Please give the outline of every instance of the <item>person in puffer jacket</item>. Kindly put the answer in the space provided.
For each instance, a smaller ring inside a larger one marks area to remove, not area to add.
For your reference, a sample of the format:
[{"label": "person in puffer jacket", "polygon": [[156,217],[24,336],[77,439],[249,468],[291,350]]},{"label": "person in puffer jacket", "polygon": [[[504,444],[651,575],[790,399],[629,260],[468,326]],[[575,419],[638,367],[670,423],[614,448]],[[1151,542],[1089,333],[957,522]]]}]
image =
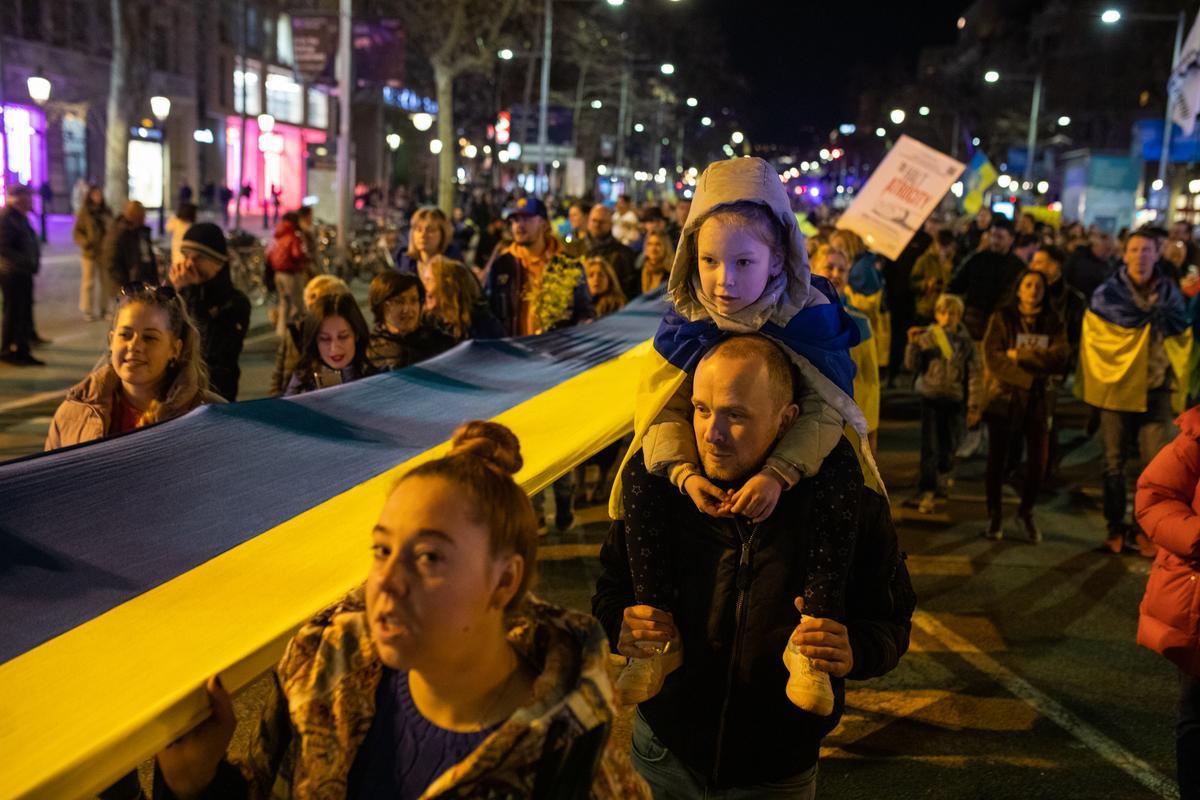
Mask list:
[{"label": "person in puffer jacket", "polygon": [[300,627],[274,671],[274,685],[243,759],[233,763],[224,756],[236,724],[230,697],[214,677],[207,685],[213,715],[156,756],[154,797],[257,798],[270,797],[426,800],[457,798],[649,799],[649,791],[623,752],[608,739],[615,712],[608,675],[605,632],[593,618],[537,600],[527,593],[536,569],[537,527],[530,499],[511,477],[523,466],[516,435],[496,422],[472,421],[455,431],[450,454],[414,468],[392,489],[370,537],[374,556],[365,583]]},{"label": "person in puffer jacket", "polygon": [[981,358],[962,321],[965,306],[957,295],[942,294],[936,299],[934,307],[935,325],[909,328],[904,361],[906,369],[916,375],[915,388],[920,397],[921,417],[921,443],[918,491],[920,495],[918,509],[922,513],[931,513],[935,507],[935,499],[939,494],[944,497],[953,483],[953,461],[958,435],[964,424],[975,425],[981,415],[983,382]]},{"label": "person in puffer jacket", "polygon": [[1155,456],[1138,479],[1135,501],[1135,518],[1147,537],[1158,547],[1139,612],[1137,643],[1166,657],[1178,668],[1181,688],[1176,735],[1177,775],[1182,798],[1200,798],[1200,629],[1195,611],[1200,604],[1200,407],[1192,407],[1175,421],[1181,433]]}]

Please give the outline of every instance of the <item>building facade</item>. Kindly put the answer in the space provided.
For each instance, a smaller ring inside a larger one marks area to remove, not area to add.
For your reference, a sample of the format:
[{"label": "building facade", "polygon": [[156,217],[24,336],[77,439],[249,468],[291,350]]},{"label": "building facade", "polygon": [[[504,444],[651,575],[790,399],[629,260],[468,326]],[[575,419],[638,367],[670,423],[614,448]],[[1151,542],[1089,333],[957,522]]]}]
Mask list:
[{"label": "building facade", "polygon": [[[328,89],[301,84],[292,72],[291,23],[280,2],[247,0],[157,0],[145,3],[138,21],[139,62],[146,70],[143,102],[131,113],[128,151],[129,196],[152,208],[176,206],[182,187],[190,187],[194,198],[216,208],[223,187],[248,186],[243,211],[261,214],[262,199],[274,200],[274,187],[283,208],[295,207],[317,190],[325,175],[311,176],[308,165],[314,149],[325,145],[333,114]],[[3,0],[0,9],[0,178],[51,189],[50,212],[70,213],[74,188],[82,182],[103,185],[113,32],[109,3],[86,0]],[[159,96],[171,101],[165,120],[156,116],[149,98]],[[49,98],[34,97],[47,84],[30,83],[30,77],[48,80]]]}]

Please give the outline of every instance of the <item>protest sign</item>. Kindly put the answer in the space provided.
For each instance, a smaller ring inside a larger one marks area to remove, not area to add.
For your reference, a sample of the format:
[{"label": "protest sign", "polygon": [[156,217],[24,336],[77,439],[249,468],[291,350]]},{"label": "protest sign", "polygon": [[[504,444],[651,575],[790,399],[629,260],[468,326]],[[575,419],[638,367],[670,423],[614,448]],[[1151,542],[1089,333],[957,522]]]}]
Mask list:
[{"label": "protest sign", "polygon": [[890,259],[896,259],[964,169],[963,164],[910,137],[901,136],[839,220],[838,227],[853,231],[862,237],[869,249]]}]

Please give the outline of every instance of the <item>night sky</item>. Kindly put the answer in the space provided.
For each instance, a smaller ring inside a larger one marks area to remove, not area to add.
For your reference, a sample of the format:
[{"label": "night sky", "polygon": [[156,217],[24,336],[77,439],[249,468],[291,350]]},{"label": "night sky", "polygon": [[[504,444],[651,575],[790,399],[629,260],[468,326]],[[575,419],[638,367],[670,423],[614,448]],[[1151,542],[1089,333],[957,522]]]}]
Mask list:
[{"label": "night sky", "polygon": [[711,18],[725,33],[731,67],[747,81],[752,95],[736,109],[747,121],[749,132],[759,140],[782,144],[804,144],[810,137],[802,131],[805,126],[827,131],[853,114],[856,100],[843,89],[845,74],[857,64],[884,74],[904,69],[902,80],[911,80],[919,50],[926,45],[950,45],[957,39],[956,21],[970,0],[924,0],[918,3],[866,3],[843,0],[784,0],[769,3],[762,0],[683,0],[696,3],[695,11]]}]

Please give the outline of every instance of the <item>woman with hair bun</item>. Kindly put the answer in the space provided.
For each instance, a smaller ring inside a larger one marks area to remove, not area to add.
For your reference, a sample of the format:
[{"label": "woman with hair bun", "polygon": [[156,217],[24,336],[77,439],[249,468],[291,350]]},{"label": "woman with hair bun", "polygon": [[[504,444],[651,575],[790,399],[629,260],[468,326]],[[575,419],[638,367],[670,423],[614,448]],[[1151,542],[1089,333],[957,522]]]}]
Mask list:
[{"label": "woman with hair bun", "polygon": [[53,417],[44,448],[50,450],[125,433],[147,425],[179,417],[204,403],[225,403],[223,398],[207,390],[209,376],[201,354],[200,337],[183,302],[171,287],[137,283],[123,287],[108,336],[109,352],[85,379],[70,389]]},{"label": "woman with hair bun", "polygon": [[492,422],[472,421],[455,431],[451,453],[410,470],[394,487],[371,534],[372,564],[365,583],[300,628],[274,671],[275,684],[244,760],[235,767],[224,756],[236,724],[230,698],[215,677],[207,685],[213,715],[158,755],[154,794],[169,797],[258,797],[283,786],[288,797],[333,796],[406,799],[448,797],[649,798],[649,792],[624,755],[606,740],[614,715],[607,669],[607,641],[597,622],[586,615],[549,605],[528,594],[536,566],[537,526],[529,498],[512,477],[523,466],[518,442],[511,430]]}]

